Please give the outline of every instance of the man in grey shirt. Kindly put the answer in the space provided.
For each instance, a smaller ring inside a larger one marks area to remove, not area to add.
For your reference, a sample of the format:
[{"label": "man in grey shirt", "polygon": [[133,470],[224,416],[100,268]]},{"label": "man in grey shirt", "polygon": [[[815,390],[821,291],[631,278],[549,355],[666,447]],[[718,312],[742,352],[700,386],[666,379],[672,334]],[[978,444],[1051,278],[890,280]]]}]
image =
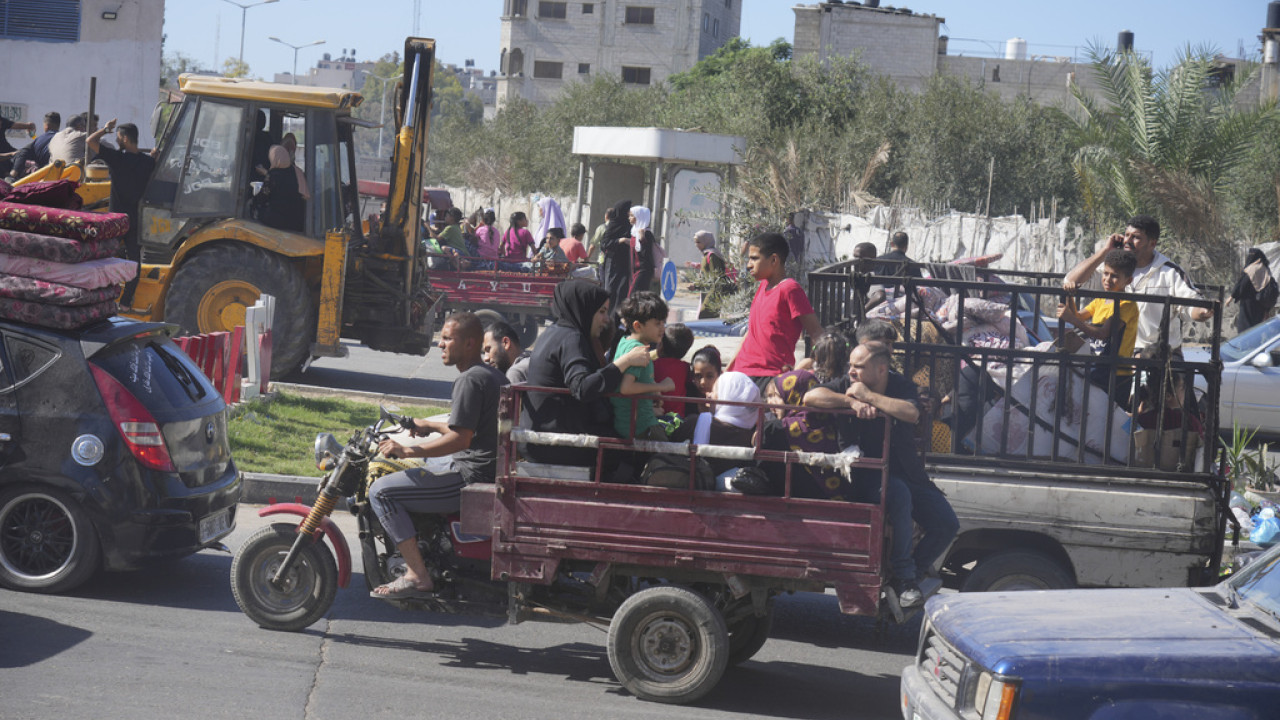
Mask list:
[{"label": "man in grey shirt", "polygon": [[497,321],[486,327],[483,349],[483,356],[486,363],[504,373],[510,384],[524,384],[527,379],[531,351],[522,347],[517,334],[510,324],[503,321]]},{"label": "man in grey shirt", "polygon": [[69,119],[66,126],[53,135],[49,142],[48,147],[50,162],[62,160],[66,166],[77,162],[84,163],[88,135],[86,113],[81,113]]},{"label": "man in grey shirt", "polygon": [[484,332],[479,320],[473,313],[461,312],[448,316],[441,330],[439,344],[444,364],[457,367],[461,374],[453,386],[451,413],[446,422],[415,418],[413,435],[438,434],[422,444],[407,446],[389,438],[379,445],[379,453],[389,457],[451,457],[450,468],[445,472],[432,472],[423,467],[392,473],[376,480],[370,488],[370,502],[383,527],[403,558],[408,568],[404,575],[375,589],[372,596],[385,599],[399,599],[430,594],[434,589],[430,573],[420,552],[411,513],[448,515],[459,511],[461,489],[466,485],[479,482],[494,483],[496,473],[497,419],[500,389],[507,381],[498,371],[482,362],[481,349]]}]

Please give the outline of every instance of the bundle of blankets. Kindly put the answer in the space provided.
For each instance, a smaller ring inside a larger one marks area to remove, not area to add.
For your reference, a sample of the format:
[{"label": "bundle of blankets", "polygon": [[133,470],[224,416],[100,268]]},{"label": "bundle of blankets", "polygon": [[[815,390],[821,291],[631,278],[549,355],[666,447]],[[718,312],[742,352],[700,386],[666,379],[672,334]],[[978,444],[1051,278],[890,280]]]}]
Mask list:
[{"label": "bundle of blankets", "polygon": [[121,238],[128,231],[128,218],[125,214],[83,212],[74,181],[34,182],[14,188],[0,181],[0,317],[55,329],[73,329],[116,314],[121,284],[132,279],[137,272],[137,263],[116,257],[122,246]]}]

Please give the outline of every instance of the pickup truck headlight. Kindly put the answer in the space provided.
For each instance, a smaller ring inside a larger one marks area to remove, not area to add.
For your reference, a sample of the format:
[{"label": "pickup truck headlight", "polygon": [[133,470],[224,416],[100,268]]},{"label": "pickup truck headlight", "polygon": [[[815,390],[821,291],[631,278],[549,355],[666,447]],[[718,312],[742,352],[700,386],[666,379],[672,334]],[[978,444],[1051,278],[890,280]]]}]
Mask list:
[{"label": "pickup truck headlight", "polygon": [[984,671],[980,675],[977,683],[974,701],[976,713],[984,720],[1008,720],[1011,716],[1016,695],[1017,685],[1010,681],[997,678],[989,672]]}]

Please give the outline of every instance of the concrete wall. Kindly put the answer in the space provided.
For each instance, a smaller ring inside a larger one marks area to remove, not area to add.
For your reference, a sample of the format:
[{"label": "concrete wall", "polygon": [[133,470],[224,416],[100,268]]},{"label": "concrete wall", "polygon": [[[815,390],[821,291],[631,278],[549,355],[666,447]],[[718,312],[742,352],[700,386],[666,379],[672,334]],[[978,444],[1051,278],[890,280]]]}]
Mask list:
[{"label": "concrete wall", "polygon": [[[505,0],[500,39],[503,62],[497,78],[498,105],[515,98],[523,98],[544,106],[552,103],[569,83],[586,80],[601,74],[619,76],[624,66],[650,69],[650,85],[657,85],[672,74],[685,71],[739,33],[742,0],[657,0],[610,2],[567,2],[565,19],[540,17],[538,0],[529,0],[524,16],[511,15],[511,0]],[[633,4],[654,9],[654,25],[626,24],[626,8]],[[533,77],[536,62],[562,63],[560,79]],[[523,57],[522,65],[518,73],[509,61],[517,49]],[[589,66],[586,73],[579,73],[580,64]],[[583,12],[584,5],[591,5],[591,13]],[[703,32],[704,19],[708,30]]]},{"label": "concrete wall", "polygon": [[1044,105],[1058,105],[1072,100],[1069,88],[1073,84],[1097,96],[1098,88],[1089,65],[1067,61],[1032,59],[1021,60],[946,55],[938,57],[940,74],[965,77],[987,90],[997,92],[1005,101],[1020,97],[1028,97],[1035,102]]},{"label": "concrete wall", "polygon": [[937,70],[937,55],[939,28],[944,19],[933,15],[907,14],[883,8],[872,8],[850,5],[797,6],[793,10],[796,16],[794,54],[796,58],[811,57],[824,61],[832,57],[855,57],[877,74],[887,75],[904,88],[920,88]]},{"label": "concrete wall", "polygon": [[[24,120],[40,123],[44,113],[56,110],[65,118],[88,109],[91,76],[97,76],[96,112],[103,123],[114,117],[121,123],[132,122],[138,126],[141,146],[148,147],[154,143],[149,127],[151,115],[158,99],[161,68],[161,44],[165,0],[136,0],[123,4],[116,0],[82,0],[80,40],[75,43],[0,40],[0,105],[23,106]],[[104,11],[118,12],[116,20],[105,20],[101,17]],[[10,141],[19,147],[27,142],[16,134]]]}]

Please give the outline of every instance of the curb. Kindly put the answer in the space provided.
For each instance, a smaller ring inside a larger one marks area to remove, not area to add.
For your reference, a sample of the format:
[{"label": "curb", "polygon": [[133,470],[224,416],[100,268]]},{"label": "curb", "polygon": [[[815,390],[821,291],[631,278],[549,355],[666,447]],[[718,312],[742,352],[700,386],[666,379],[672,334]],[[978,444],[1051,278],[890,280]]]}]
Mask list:
[{"label": "curb", "polygon": [[273,392],[283,390],[297,395],[309,397],[335,397],[367,402],[374,404],[388,404],[421,406],[425,404],[450,406],[450,398],[435,398],[397,395],[354,390],[335,389],[309,385],[271,381],[271,388]]},{"label": "curb", "polygon": [[[240,503],[245,504],[265,505],[273,503],[298,502],[305,505],[312,505],[316,499],[320,478],[244,472],[242,476],[242,487]],[[347,507],[346,498],[341,498],[336,506],[344,511]]]}]

